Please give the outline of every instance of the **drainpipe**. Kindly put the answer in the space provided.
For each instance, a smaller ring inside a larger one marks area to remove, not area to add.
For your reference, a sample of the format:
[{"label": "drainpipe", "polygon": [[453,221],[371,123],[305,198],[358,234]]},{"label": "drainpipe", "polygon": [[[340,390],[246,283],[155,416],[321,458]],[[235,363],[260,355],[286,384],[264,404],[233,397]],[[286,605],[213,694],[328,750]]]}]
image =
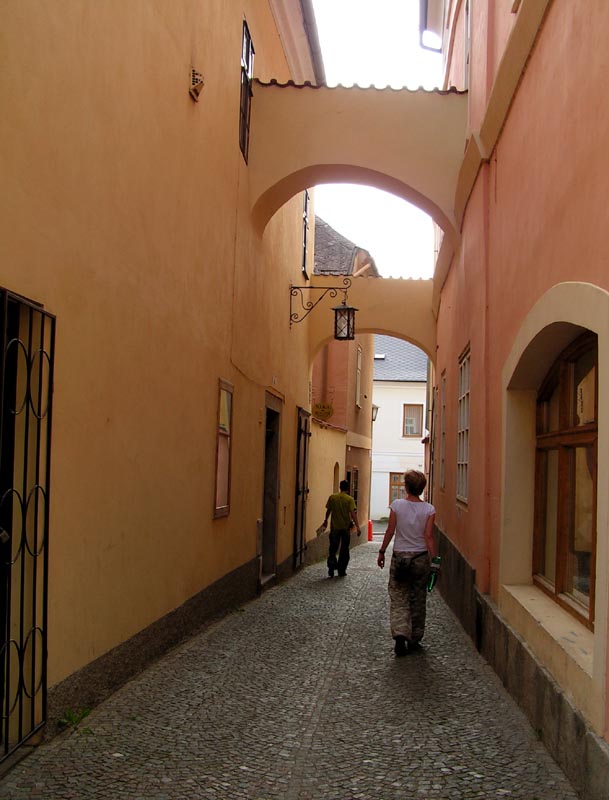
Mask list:
[{"label": "drainpipe", "polygon": [[305,30],[310,50],[312,56],[315,78],[318,85],[324,85],[326,81],[325,71],[318,34],[316,22],[312,2],[312,0],[300,0],[301,9],[304,23]]}]

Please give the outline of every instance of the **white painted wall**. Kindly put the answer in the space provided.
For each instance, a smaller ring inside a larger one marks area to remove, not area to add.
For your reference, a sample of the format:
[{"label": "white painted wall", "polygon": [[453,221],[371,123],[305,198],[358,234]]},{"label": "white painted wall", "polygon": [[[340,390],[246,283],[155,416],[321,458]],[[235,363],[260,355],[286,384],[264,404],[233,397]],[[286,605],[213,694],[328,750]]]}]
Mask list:
[{"label": "white painted wall", "polygon": [[426,382],[373,381],[373,403],[379,407],[377,418],[373,425],[371,496],[370,517],[375,520],[388,516],[390,472],[404,472],[409,469],[424,471],[424,446],[421,441],[423,437],[402,437],[403,404],[423,404],[423,427],[426,419]]}]

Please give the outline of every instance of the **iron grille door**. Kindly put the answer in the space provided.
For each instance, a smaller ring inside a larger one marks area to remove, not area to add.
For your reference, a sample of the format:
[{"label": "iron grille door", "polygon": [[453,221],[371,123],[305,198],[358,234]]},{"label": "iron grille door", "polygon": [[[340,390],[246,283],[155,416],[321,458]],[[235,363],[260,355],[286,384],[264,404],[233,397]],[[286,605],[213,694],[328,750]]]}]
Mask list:
[{"label": "iron grille door", "polygon": [[42,727],[46,719],[47,597],[52,392],[55,319],[38,305],[0,288],[0,658],[0,760],[6,757]]}]

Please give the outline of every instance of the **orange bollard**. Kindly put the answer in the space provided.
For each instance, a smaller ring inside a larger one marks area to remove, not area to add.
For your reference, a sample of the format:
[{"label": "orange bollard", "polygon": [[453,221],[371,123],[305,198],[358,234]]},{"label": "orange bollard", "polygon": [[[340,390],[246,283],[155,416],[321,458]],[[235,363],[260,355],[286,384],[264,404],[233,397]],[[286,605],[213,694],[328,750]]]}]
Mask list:
[{"label": "orange bollard", "polygon": [[373,541],[373,525],[372,520],[368,520],[368,541],[371,542]]}]

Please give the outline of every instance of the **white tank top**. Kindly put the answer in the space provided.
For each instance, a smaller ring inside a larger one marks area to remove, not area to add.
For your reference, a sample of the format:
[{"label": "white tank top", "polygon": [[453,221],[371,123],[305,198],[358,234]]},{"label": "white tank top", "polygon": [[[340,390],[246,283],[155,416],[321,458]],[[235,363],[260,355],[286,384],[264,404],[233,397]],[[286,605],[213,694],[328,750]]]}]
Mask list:
[{"label": "white tank top", "polygon": [[397,499],[390,506],[396,516],[396,528],[394,536],[394,552],[422,552],[427,550],[424,533],[428,518],[435,513],[435,508],[431,504],[424,501],[418,502],[402,499]]}]

